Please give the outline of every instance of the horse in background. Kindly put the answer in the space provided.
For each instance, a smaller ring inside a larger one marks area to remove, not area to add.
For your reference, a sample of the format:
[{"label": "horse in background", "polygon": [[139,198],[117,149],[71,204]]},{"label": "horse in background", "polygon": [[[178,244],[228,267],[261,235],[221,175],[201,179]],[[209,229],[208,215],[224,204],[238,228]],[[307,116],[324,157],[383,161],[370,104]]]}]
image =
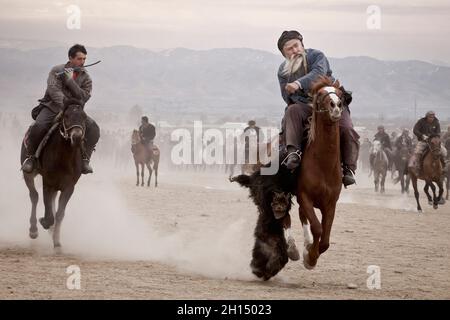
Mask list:
[{"label": "horse in background", "polygon": [[371,153],[374,159],[373,161],[373,165],[372,169],[374,178],[374,184],[375,192],[378,192],[380,189],[380,193],[385,193],[385,181],[387,173],[388,167],[388,158],[384,150],[383,150],[381,142],[375,139],[372,146]]},{"label": "horse in background", "polygon": [[[417,184],[418,178],[425,181],[424,191],[428,199],[429,204],[433,206],[434,209],[437,209],[439,204],[443,204],[445,200],[442,199],[443,191],[443,179],[444,181],[442,164],[440,159],[441,153],[441,144],[439,135],[435,135],[430,137],[427,142],[428,146],[424,154],[423,160],[420,172],[416,172],[413,161],[411,161],[408,170],[412,183],[414,189],[414,193],[417,205],[417,209],[421,214],[422,210],[419,200],[419,194]],[[434,182],[439,187],[438,195],[436,195],[436,188]],[[433,198],[429,193],[429,189],[430,187],[433,193]],[[420,161],[420,159],[413,159],[416,161]]]},{"label": "horse in background", "polygon": [[446,168],[445,172],[446,188],[446,200],[449,200],[450,179],[450,138],[447,138],[445,142],[445,147],[447,150]]},{"label": "horse in background", "polygon": [[409,193],[410,177],[408,171],[408,163],[411,156],[410,148],[404,144],[401,148],[397,148],[394,154],[393,158],[395,169],[398,173],[398,177],[394,181],[394,185],[400,181],[402,194],[406,192]]},{"label": "horse in background", "polygon": [[[132,146],[131,149],[135,163],[137,180],[136,186],[139,186],[140,182],[139,178],[141,175],[141,186],[144,186],[144,180],[145,170],[144,166],[146,166],[149,172],[149,175],[147,183],[147,187],[151,186],[150,185],[153,170],[155,173],[155,187],[157,187],[158,181],[158,169],[160,158],[160,152],[159,147],[153,144],[152,151],[148,150],[147,146],[142,143],[139,131],[135,129],[132,134],[131,141]],[[140,165],[141,170],[138,169]]]}]

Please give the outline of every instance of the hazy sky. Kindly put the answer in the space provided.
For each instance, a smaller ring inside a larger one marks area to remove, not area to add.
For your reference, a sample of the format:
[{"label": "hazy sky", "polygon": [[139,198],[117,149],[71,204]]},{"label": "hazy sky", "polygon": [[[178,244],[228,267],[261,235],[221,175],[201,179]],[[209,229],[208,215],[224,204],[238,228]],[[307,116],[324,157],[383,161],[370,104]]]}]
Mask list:
[{"label": "hazy sky", "polygon": [[[348,0],[338,1],[246,0],[137,0],[133,1],[103,0],[88,1],[0,0],[0,39],[25,39],[57,41],[69,44],[77,42],[96,47],[116,45],[130,45],[152,49],[183,47],[198,49],[233,47],[248,47],[277,52],[276,42],[283,29],[298,29],[304,36],[306,46],[321,49],[329,56],[336,57],[366,55],[382,59],[417,59],[429,61],[438,60],[450,63],[450,4],[447,0],[417,1],[413,0],[387,1],[364,1]],[[69,5],[77,5],[81,11],[81,30],[69,30],[66,23],[70,15],[67,11]],[[380,7],[380,29],[369,29],[366,22],[374,17],[366,11],[371,4]]]}]

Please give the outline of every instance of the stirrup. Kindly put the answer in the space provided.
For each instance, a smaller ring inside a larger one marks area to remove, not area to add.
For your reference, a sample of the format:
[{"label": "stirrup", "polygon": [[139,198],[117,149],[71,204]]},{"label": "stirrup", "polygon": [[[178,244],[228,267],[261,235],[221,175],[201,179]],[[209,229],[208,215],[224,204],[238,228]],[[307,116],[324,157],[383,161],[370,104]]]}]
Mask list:
[{"label": "stirrup", "polygon": [[[356,184],[355,173],[353,170],[347,167],[344,167],[343,170],[342,182],[344,186],[344,188],[348,188],[346,187],[353,184]],[[346,177],[352,179],[352,181],[347,183],[345,181]],[[350,172],[351,176],[350,177],[344,173],[349,172]]]},{"label": "stirrup", "polygon": [[300,150],[295,150],[297,151],[290,152],[284,159],[281,163],[283,165],[285,165],[287,163],[287,159],[288,159],[290,155],[294,154],[298,156],[299,160],[301,160],[301,154],[302,154]]}]

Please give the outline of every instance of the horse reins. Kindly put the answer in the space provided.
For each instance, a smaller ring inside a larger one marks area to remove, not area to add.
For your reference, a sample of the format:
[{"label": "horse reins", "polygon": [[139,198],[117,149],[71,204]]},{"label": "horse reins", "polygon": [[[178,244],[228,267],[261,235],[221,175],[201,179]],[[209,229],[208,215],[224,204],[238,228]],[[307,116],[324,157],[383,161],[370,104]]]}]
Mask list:
[{"label": "horse reins", "polygon": [[65,119],[63,118],[62,122],[62,126],[64,131],[61,130],[61,127],[60,129],[60,133],[63,137],[64,139],[68,140],[69,138],[68,132],[74,128],[80,128],[82,131],[82,139],[84,139],[85,135],[85,129],[80,125],[73,125],[68,128],[66,127],[65,123]]},{"label": "horse reins", "polygon": [[339,96],[338,96],[336,92],[328,92],[324,95],[320,96],[320,100],[316,101],[316,105],[315,112],[320,112],[318,113],[324,112],[328,112],[329,110],[325,108],[320,109],[318,108],[319,106],[323,101],[326,97],[332,94],[335,94],[341,102],[341,100]]}]

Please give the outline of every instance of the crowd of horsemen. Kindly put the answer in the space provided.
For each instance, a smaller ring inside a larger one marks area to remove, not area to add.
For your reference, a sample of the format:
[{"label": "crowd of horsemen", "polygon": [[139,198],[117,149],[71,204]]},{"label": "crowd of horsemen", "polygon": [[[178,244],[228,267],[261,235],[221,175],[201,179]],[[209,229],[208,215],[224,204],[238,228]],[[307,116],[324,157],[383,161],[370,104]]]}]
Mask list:
[{"label": "crowd of horsemen", "polygon": [[[308,122],[312,113],[310,92],[315,81],[321,76],[325,76],[335,81],[328,59],[319,49],[305,49],[302,36],[297,30],[283,31],[276,44],[284,59],[278,70],[278,79],[282,98],[285,104],[285,111],[281,123],[281,141],[285,148],[285,155],[281,163],[289,169],[294,169],[300,165],[305,146],[305,139]],[[88,52],[84,46],[77,44],[69,49],[67,63],[53,67],[48,75],[47,86],[44,97],[39,100],[39,105],[32,110],[32,116],[35,121],[31,126],[25,137],[27,157],[22,164],[22,170],[26,173],[32,173],[37,167],[36,151],[59,113],[64,110],[64,102],[68,99],[77,99],[83,107],[91,96],[92,81],[84,66]],[[378,127],[378,131],[374,139],[380,141],[390,161],[396,148],[407,147],[415,160],[414,164],[420,171],[420,161],[427,147],[428,138],[441,134],[439,122],[434,112],[430,111],[414,127],[413,133],[418,142],[414,144],[414,140],[406,129],[393,142],[382,126]],[[360,149],[359,135],[355,130],[351,119],[349,106],[352,101],[352,94],[342,86],[338,89],[341,93],[337,104],[343,111],[339,122],[342,172],[342,183],[347,186],[355,183],[355,175]],[[100,128],[92,118],[87,117],[82,156],[82,174],[94,172],[89,162],[100,136]],[[147,117],[142,117],[142,124],[139,129],[141,140],[151,151],[156,132],[154,127]],[[442,137],[442,159],[444,163],[450,143],[450,127]],[[371,142],[364,141],[363,146]]]},{"label": "crowd of horsemen", "polygon": [[389,135],[385,130],[384,125],[379,125],[372,141],[366,137],[361,148],[369,159],[370,170],[373,170],[375,153],[372,152],[373,142],[378,141],[388,160],[388,168],[392,170],[395,163],[394,159],[402,150],[406,150],[409,157],[408,167],[412,168],[417,174],[421,172],[422,161],[426,152],[429,148],[429,139],[433,137],[440,137],[441,144],[440,157],[441,162],[444,173],[450,160],[449,158],[450,152],[450,124],[447,128],[447,131],[441,133],[441,128],[440,123],[434,111],[428,111],[425,116],[417,121],[413,128],[413,133],[411,136],[409,128],[403,128],[399,136],[395,130]]}]

